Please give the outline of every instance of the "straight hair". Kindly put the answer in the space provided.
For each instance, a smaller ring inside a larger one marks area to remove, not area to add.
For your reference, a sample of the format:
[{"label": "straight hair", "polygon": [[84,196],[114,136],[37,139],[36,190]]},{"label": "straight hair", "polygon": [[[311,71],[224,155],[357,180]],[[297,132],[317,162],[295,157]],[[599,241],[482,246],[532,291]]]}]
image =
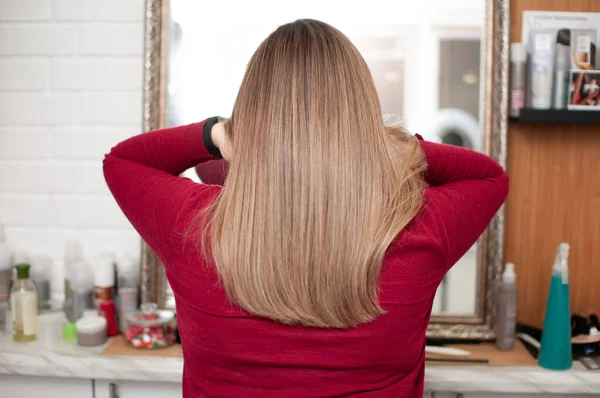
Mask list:
[{"label": "straight hair", "polygon": [[322,328],[350,328],[371,321],[385,313],[378,300],[379,276],[387,248],[422,208],[426,164],[418,141],[399,126],[385,126],[377,91],[366,62],[348,38],[332,26],[319,21],[303,19],[281,26],[260,45],[250,60],[235,103],[231,120],[226,122],[226,134],[233,148],[233,156],[226,181],[218,197],[199,217],[203,230],[201,244],[207,261],[213,263],[229,299],[250,313],[286,324]]}]

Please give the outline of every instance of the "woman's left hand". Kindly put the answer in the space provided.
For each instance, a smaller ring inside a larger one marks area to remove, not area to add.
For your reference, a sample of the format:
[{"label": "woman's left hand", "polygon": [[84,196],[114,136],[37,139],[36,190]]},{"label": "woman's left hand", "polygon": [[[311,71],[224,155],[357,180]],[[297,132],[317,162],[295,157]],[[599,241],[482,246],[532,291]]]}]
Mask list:
[{"label": "woman's left hand", "polygon": [[212,127],[211,134],[212,140],[215,145],[219,150],[223,158],[224,159],[229,162],[231,161],[233,152],[230,140],[227,136],[225,128],[223,123],[215,123]]}]

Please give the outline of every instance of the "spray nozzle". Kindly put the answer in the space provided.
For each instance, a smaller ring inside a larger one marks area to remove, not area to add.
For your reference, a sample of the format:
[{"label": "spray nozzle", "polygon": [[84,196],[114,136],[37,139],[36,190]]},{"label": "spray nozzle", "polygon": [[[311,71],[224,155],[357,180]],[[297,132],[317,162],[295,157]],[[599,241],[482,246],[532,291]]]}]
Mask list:
[{"label": "spray nozzle", "polygon": [[554,268],[554,273],[559,273],[562,277],[562,283],[567,285],[568,281],[568,259],[570,246],[567,242],[563,242],[558,245],[555,261]]},{"label": "spray nozzle", "polygon": [[502,278],[502,282],[507,283],[514,283],[516,279],[516,275],[514,269],[514,263],[506,263],[504,273],[503,271]]}]

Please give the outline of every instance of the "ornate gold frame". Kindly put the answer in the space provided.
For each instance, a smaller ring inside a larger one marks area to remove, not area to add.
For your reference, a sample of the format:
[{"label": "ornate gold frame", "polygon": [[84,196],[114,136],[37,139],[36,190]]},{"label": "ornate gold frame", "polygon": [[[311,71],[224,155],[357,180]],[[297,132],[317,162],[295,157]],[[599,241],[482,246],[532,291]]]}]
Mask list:
[{"label": "ornate gold frame", "polygon": [[[509,17],[509,0],[488,0],[486,7],[486,17],[481,45],[482,51],[481,64],[482,78],[481,91],[482,105],[480,109],[480,116],[485,152],[499,162],[502,166],[506,166],[508,105]],[[504,242],[504,207],[502,207],[478,242],[478,282],[476,302],[476,315],[470,316],[448,314],[432,316],[427,334],[429,338],[490,340],[495,337],[494,329],[496,317],[496,288],[502,270]],[[144,132],[163,127],[166,119],[166,86],[169,24],[169,0],[146,0],[143,119]],[[166,304],[166,279],[162,265],[148,246],[143,242],[142,249],[141,280],[141,294],[143,302],[155,302],[162,306]]]}]

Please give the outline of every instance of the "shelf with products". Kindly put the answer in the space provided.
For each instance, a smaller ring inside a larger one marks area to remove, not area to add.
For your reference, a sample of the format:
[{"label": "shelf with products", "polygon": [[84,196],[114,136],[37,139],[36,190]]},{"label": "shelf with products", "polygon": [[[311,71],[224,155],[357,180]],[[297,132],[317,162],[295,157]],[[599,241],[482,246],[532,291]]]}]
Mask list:
[{"label": "shelf with products", "polygon": [[510,117],[510,120],[516,122],[528,122],[557,123],[580,124],[600,124],[600,110],[579,110],[557,109],[542,109],[522,108],[518,117]]}]

